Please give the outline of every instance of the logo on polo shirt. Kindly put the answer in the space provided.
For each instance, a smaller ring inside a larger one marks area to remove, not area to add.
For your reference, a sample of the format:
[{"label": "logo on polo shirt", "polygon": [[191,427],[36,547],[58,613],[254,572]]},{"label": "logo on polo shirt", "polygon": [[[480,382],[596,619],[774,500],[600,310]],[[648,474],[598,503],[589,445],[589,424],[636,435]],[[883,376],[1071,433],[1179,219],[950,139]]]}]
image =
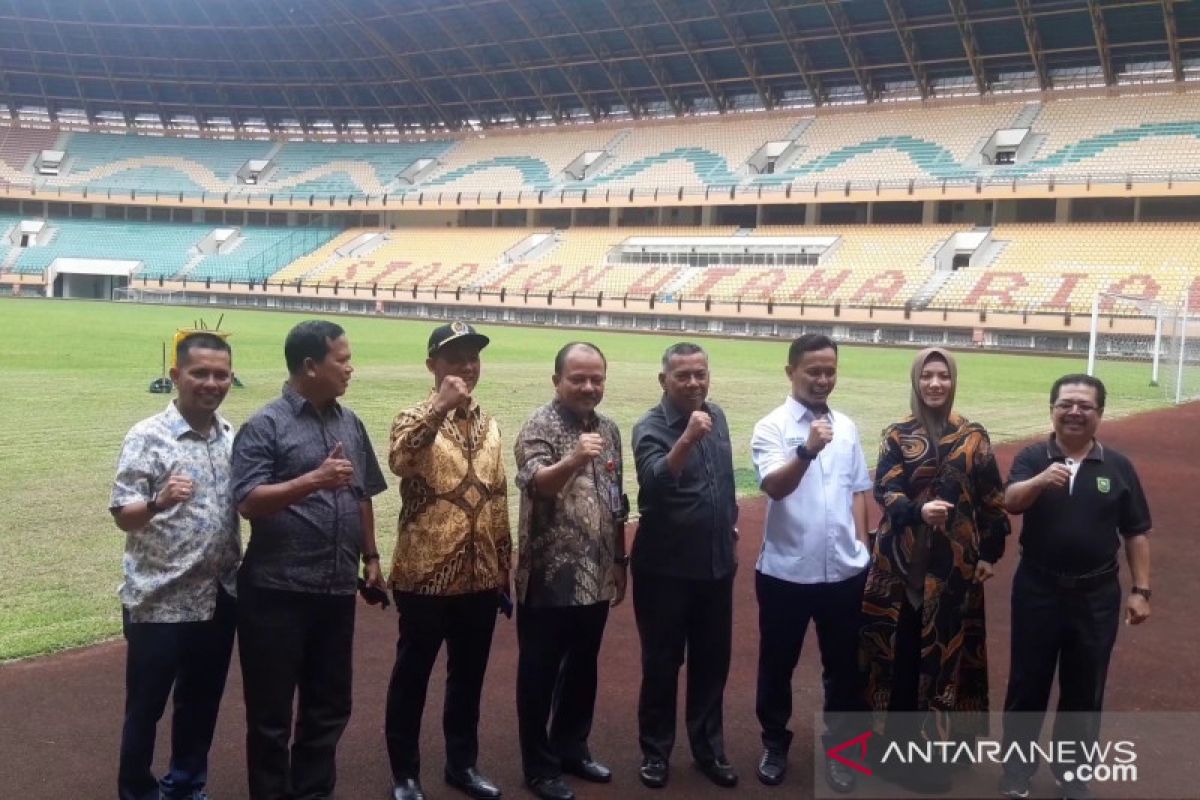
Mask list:
[{"label": "logo on polo shirt", "polygon": [[1111,486],[1110,481],[1107,477],[1097,477],[1097,488],[1099,492],[1107,494],[1110,490]]}]

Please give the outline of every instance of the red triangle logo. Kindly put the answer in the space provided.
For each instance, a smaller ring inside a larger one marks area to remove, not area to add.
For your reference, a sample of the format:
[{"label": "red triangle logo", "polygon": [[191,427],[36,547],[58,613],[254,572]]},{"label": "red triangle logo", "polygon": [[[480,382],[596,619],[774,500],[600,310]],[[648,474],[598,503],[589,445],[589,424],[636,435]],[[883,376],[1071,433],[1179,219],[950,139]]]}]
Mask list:
[{"label": "red triangle logo", "polygon": [[[867,758],[868,740],[873,736],[873,732],[869,730],[827,750],[827,756],[850,768],[868,776],[873,775],[873,771],[864,764]],[[853,760],[841,753],[847,750],[853,751],[857,747],[857,758]]]}]

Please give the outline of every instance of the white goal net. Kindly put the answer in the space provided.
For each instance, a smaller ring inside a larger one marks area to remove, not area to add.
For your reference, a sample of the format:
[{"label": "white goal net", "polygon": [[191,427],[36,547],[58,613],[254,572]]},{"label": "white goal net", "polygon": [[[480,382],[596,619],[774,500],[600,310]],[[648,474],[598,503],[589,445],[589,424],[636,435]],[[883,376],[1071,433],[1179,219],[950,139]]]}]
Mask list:
[{"label": "white goal net", "polygon": [[167,304],[182,302],[182,292],[161,288],[128,286],[112,289],[112,300],[120,302],[129,302]]},{"label": "white goal net", "polygon": [[1110,398],[1119,398],[1121,406],[1130,409],[1161,404],[1162,400],[1176,404],[1200,398],[1200,323],[1184,303],[1174,305],[1144,298],[1099,292],[1093,299],[1087,372],[1104,381]]}]

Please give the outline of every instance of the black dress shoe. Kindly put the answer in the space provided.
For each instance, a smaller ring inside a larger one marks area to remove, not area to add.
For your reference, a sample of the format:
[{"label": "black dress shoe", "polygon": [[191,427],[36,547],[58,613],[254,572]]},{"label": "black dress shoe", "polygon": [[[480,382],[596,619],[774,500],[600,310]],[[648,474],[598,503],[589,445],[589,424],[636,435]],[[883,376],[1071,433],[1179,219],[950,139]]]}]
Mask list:
[{"label": "black dress shoe", "polygon": [[639,769],[639,777],[643,785],[652,789],[664,788],[668,782],[669,770],[668,761],[655,757],[645,757]]},{"label": "black dress shoe", "polygon": [[697,761],[697,765],[701,772],[719,787],[730,788],[735,787],[738,782],[738,776],[730,764],[721,758],[707,761]]},{"label": "black dress shoe", "polygon": [[575,796],[570,787],[559,777],[539,777],[526,780],[526,785],[535,795],[543,800],[574,800]]},{"label": "black dress shoe", "polygon": [[421,786],[419,780],[410,778],[400,782],[395,785],[392,792],[392,800],[425,800],[425,795]]},{"label": "black dress shoe", "polygon": [[474,767],[470,767],[460,772],[452,772],[448,770],[444,773],[445,782],[449,785],[464,792],[476,800],[494,800],[501,797],[501,789],[485,777]]},{"label": "black dress shoe", "polygon": [[856,774],[850,767],[833,758],[826,758],[825,763],[825,778],[828,786],[834,791],[840,793],[847,793],[852,791],[856,784]]},{"label": "black dress shoe", "polygon": [[607,783],[611,781],[612,773],[607,766],[590,758],[580,760],[564,759],[561,764],[563,771],[589,782],[598,783]]},{"label": "black dress shoe", "polygon": [[780,749],[765,748],[757,768],[757,774],[760,781],[764,784],[770,786],[779,785],[783,781],[787,768],[786,753]]}]

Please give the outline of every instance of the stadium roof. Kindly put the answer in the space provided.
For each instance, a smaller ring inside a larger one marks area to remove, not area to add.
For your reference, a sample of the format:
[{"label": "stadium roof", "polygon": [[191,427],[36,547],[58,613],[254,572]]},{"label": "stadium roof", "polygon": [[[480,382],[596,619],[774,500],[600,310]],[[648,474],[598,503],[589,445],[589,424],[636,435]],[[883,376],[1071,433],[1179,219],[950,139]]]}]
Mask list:
[{"label": "stadium roof", "polygon": [[40,113],[64,120],[80,112],[93,120],[110,111],[127,125],[142,119],[271,128],[295,124],[312,131],[431,130],[689,114],[924,97],[1182,80],[1200,76],[1200,3],[1192,0],[0,0],[0,103],[14,117]]}]

